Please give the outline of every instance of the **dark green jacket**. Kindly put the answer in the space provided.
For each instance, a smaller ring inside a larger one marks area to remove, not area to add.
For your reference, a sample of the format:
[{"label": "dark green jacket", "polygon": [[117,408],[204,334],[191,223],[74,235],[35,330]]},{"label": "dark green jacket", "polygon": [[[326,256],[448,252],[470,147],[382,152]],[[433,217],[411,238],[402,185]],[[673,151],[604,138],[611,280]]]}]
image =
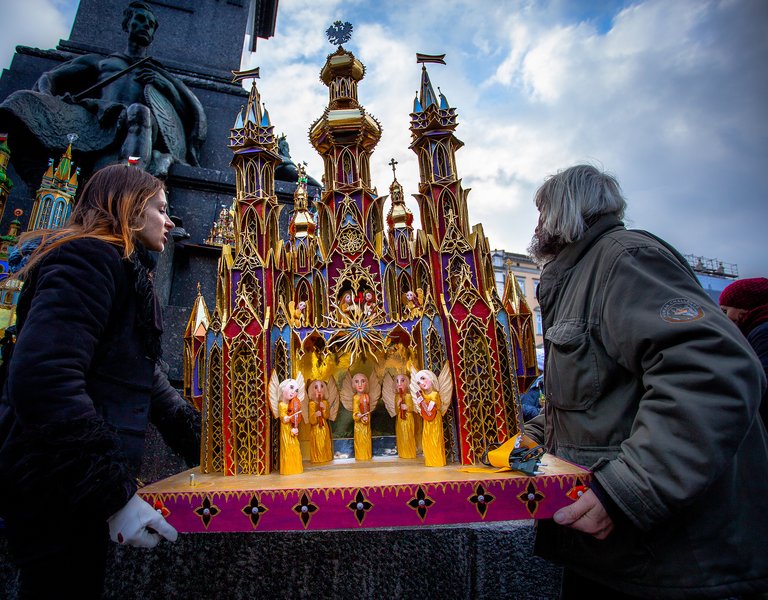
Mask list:
[{"label": "dark green jacket", "polygon": [[614,514],[615,531],[603,542],[548,520],[538,523],[537,553],[626,593],[651,598],[721,598],[742,593],[768,590],[768,517],[768,441],[757,411],[767,382],[761,368],[740,332],[705,294],[689,266],[679,254],[649,233],[628,230],[613,216],[604,216],[578,241],[568,246],[544,269],[538,290],[545,332],[545,414],[526,424],[526,432],[546,445],[551,453],[593,470]]}]

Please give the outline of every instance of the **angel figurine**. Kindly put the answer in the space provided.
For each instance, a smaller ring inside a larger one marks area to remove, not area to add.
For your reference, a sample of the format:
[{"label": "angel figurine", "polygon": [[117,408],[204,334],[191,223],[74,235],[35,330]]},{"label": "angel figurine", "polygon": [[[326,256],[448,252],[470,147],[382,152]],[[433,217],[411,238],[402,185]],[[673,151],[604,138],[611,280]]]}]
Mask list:
[{"label": "angel figurine", "polygon": [[376,309],[376,303],[374,295],[371,290],[366,290],[363,297],[363,313],[365,317],[370,317],[375,313]]},{"label": "angel figurine", "polygon": [[421,302],[420,298],[421,294],[421,289],[419,288],[416,293],[409,289],[403,296],[404,315],[406,319],[412,319],[420,316],[421,312]]},{"label": "angel figurine", "polygon": [[307,400],[302,403],[305,421],[310,424],[310,459],[312,463],[321,463],[331,461],[333,457],[333,445],[330,425],[329,421],[334,421],[338,413],[339,402],[338,391],[335,380],[332,376],[327,383],[322,380],[312,380],[307,387]]},{"label": "angel figurine", "polygon": [[353,376],[348,372],[341,391],[341,400],[346,409],[352,413],[354,424],[354,452],[356,461],[367,461],[372,459],[372,440],[370,418],[376,407],[380,393],[380,387],[377,376],[373,373],[370,379],[363,373],[358,373]]},{"label": "angel figurine", "polygon": [[305,391],[303,375],[299,373],[296,379],[288,379],[278,382],[277,373],[273,371],[270,381],[269,392],[271,409],[273,414],[280,422],[280,473],[284,475],[298,474],[303,472],[303,466],[299,438],[299,425],[302,420],[302,405],[305,395]]},{"label": "angel figurine", "polygon": [[453,387],[450,370],[447,361],[441,370],[439,377],[429,370],[422,370],[417,372],[412,367],[410,385],[416,411],[423,418],[422,445],[426,466],[446,466],[446,460],[442,417],[448,408],[452,399]]},{"label": "angel figurine", "polygon": [[396,444],[399,458],[416,458],[416,446],[414,412],[414,406],[410,389],[408,375],[400,373],[392,377],[391,373],[387,373],[384,378],[382,386],[382,396],[388,412],[392,417],[396,417]]},{"label": "angel figurine", "polygon": [[358,308],[354,300],[352,292],[346,291],[341,298],[338,307],[342,319],[349,321],[356,317]]},{"label": "angel figurine", "polygon": [[291,316],[291,320],[293,327],[297,328],[306,327],[308,320],[307,309],[307,305],[306,301],[302,300],[295,304],[292,300],[289,304],[289,313]]}]

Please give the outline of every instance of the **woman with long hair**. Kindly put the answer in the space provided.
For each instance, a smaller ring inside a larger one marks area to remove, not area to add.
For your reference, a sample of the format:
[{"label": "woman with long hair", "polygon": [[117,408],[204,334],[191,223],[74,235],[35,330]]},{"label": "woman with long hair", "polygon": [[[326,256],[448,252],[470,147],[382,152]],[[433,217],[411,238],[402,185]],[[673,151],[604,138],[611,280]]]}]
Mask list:
[{"label": "woman with long hair", "polygon": [[109,541],[152,548],[163,537],[174,541],[177,532],[147,503],[136,496],[138,474],[144,450],[144,439],[148,422],[155,424],[167,443],[191,465],[199,461],[200,416],[169,383],[160,365],[162,327],[153,285],[154,252],[163,251],[173,224],[166,214],[167,204],[162,182],[137,167],[122,164],[106,167],[91,175],[65,228],[24,235],[19,245],[40,241],[18,274],[24,282],[17,309],[17,335],[0,404],[0,514],[5,520],[9,549],[20,570],[21,598],[63,597],[67,591],[80,598],[101,597]]}]

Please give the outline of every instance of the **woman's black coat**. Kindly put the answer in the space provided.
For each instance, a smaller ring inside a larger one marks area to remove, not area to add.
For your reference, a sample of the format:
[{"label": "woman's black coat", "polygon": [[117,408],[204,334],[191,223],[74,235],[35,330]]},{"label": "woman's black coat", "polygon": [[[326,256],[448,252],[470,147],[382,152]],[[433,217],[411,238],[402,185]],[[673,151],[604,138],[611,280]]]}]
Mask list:
[{"label": "woman's black coat", "polygon": [[122,259],[122,249],[97,239],[85,238],[65,243],[45,256],[26,278],[17,309],[18,334],[0,407],[0,513],[16,526],[47,527],[55,545],[56,518],[105,520],[124,505],[137,490],[136,476],[141,463],[148,420],[157,426],[167,443],[192,466],[199,461],[200,416],[173,388],[159,367],[160,339],[159,312],[152,285],[151,261],[147,252],[140,248],[130,260]]}]

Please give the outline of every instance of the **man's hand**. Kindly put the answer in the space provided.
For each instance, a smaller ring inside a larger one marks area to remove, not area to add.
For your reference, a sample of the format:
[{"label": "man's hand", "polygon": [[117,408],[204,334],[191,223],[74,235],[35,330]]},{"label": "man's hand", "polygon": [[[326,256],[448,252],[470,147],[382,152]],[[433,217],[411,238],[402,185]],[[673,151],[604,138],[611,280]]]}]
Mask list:
[{"label": "man's hand", "polygon": [[599,540],[603,540],[613,531],[614,525],[612,520],[592,490],[587,490],[578,500],[571,505],[558,510],[553,517],[556,523],[587,533]]}]

